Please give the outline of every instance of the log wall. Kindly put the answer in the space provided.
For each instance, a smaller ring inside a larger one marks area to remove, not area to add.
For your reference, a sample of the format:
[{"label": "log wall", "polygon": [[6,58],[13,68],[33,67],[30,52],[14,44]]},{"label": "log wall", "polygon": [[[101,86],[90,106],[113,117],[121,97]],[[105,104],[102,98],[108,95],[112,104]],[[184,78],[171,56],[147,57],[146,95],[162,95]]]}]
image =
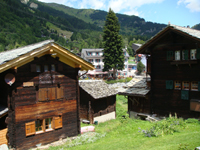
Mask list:
[{"label": "log wall", "polygon": [[[11,147],[18,149],[28,149],[32,147],[36,147],[37,144],[45,144],[70,136],[74,136],[80,134],[80,125],[78,107],[78,82],[77,77],[78,73],[78,69],[69,66],[61,62],[60,62],[58,58],[54,58],[49,55],[45,55],[40,58],[35,58],[35,60],[18,68],[16,73],[14,73],[16,78],[16,82],[10,87],[10,94],[8,102],[9,109],[8,118],[9,143]],[[58,116],[62,116],[62,128],[57,129],[39,134],[37,134],[30,136],[26,136],[25,128],[25,124],[32,121],[36,121],[38,119],[45,119],[50,117],[54,117]],[[39,101],[39,90],[43,88],[49,89],[54,88],[63,88],[63,97],[59,98],[58,94],[55,92],[53,96],[51,93],[51,97],[55,97],[54,99],[47,99],[43,101]],[[41,67],[41,72],[35,72],[33,66],[40,65]],[[55,65],[56,69],[55,71],[50,71],[51,63]],[[49,71],[44,72],[44,65],[48,65]],[[29,86],[23,86],[25,85],[31,85]]]},{"label": "log wall", "polygon": [[177,50],[188,50],[195,49],[200,47],[200,43],[193,40],[172,32],[166,34],[148,49],[152,50],[151,51],[151,62],[149,62],[151,67],[151,97],[152,113],[168,116],[170,112],[174,115],[175,112],[179,116],[187,118],[188,117],[199,117],[198,113],[190,111],[190,99],[200,99],[200,91],[193,91],[189,90],[189,99],[185,100],[181,99],[181,90],[171,89],[166,89],[166,81],[168,80],[177,81],[175,80],[182,81],[189,81],[191,84],[191,81],[200,81],[200,70],[199,72],[200,64],[200,60],[190,60],[187,62],[183,60],[176,61],[171,59],[171,61],[167,60],[167,51],[173,51],[173,54]]}]

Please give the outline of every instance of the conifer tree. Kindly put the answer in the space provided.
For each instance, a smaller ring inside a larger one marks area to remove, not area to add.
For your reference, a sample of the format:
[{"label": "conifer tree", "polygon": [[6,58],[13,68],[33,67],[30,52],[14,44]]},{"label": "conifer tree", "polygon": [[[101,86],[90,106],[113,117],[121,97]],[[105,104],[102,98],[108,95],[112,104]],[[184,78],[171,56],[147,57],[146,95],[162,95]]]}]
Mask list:
[{"label": "conifer tree", "polygon": [[106,22],[105,20],[103,39],[103,43],[104,51],[103,49],[104,55],[103,53],[104,58],[103,60],[104,64],[104,68],[103,71],[108,71],[112,69],[113,69],[113,76],[115,79],[117,70],[123,70],[124,66],[124,58],[122,46],[122,36],[120,35],[119,34],[120,27],[117,16],[115,14],[110,8],[108,14],[106,17]]}]

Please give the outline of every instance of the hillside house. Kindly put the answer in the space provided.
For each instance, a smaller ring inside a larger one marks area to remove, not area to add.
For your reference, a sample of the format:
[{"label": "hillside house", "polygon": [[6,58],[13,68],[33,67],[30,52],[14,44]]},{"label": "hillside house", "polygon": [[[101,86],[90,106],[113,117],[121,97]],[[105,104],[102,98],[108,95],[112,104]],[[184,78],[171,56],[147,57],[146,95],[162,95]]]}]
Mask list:
[{"label": "hillside house", "polygon": [[[82,49],[81,56],[84,59],[88,61],[94,65],[95,66],[95,70],[91,71],[88,72],[88,75],[90,75],[94,77],[102,78],[105,77],[112,76],[113,72],[111,69],[109,72],[103,72],[104,63],[103,60],[104,56],[103,58],[103,49]],[[124,65],[124,70],[120,71],[117,71],[117,75],[120,75],[126,77],[128,76],[128,61],[129,55],[127,51],[125,50],[127,49],[123,49],[123,53],[125,58]]]},{"label": "hillside house", "polygon": [[79,105],[79,96],[78,73],[79,70],[90,70],[94,69],[92,65],[51,40],[47,40],[42,42],[15,49],[3,52],[0,53],[0,133],[0,144],[7,144],[11,147],[23,150],[45,144],[64,138],[78,135],[80,132]]},{"label": "hillside house", "polygon": [[108,120],[115,119],[116,117],[116,97],[117,91],[113,90],[114,89],[109,88],[108,83],[107,85],[104,81],[98,80],[92,80],[94,81],[88,80],[81,80],[79,81],[80,91],[80,117],[82,120],[86,120],[90,121],[91,124],[95,122],[96,121],[100,122],[104,122]]},{"label": "hillside house", "polygon": [[192,117],[199,117],[200,113],[200,54],[200,31],[195,29],[187,28],[169,24],[169,25],[148,41],[136,51],[139,54],[145,54],[147,57],[147,72],[151,77],[151,93],[150,97],[151,105],[151,113],[155,113],[161,115],[166,115],[177,113],[177,115],[185,118]]}]

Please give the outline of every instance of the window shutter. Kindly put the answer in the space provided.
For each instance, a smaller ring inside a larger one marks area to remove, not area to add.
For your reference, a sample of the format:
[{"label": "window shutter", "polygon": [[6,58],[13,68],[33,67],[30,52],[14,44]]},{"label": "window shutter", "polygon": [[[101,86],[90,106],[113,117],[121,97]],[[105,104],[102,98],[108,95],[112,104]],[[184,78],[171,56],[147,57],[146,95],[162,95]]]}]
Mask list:
[{"label": "window shutter", "polygon": [[26,123],[25,122],[26,136],[34,135],[35,133],[35,121],[32,122]]},{"label": "window shutter", "polygon": [[182,90],[181,93],[181,99],[186,100],[190,99],[189,98],[189,90]]},{"label": "window shutter", "polygon": [[58,88],[57,86],[57,99],[61,99],[64,98],[64,88],[62,87]]},{"label": "window shutter", "polygon": [[184,60],[188,60],[188,50],[184,50]]},{"label": "window shutter", "polygon": [[62,128],[62,116],[58,116],[60,117],[54,117],[54,127],[55,129]]},{"label": "window shutter", "polygon": [[167,80],[166,83],[166,89],[173,89],[173,80]]},{"label": "window shutter", "polygon": [[196,58],[199,59],[200,59],[200,48],[197,48],[197,54]]},{"label": "window shutter", "polygon": [[198,91],[200,91],[200,80],[198,83]]},{"label": "window shutter", "polygon": [[167,61],[172,60],[173,60],[173,51],[167,51]]},{"label": "window shutter", "polygon": [[38,101],[46,101],[48,99],[47,95],[48,97],[47,92],[47,88],[41,88],[43,89],[39,89],[38,93],[39,91],[38,97]]},{"label": "window shutter", "polygon": [[56,98],[56,93],[55,95],[56,91],[56,88],[55,87],[53,88],[48,88],[48,100],[55,100]]},{"label": "window shutter", "polygon": [[36,64],[31,64],[31,72],[36,72]]}]

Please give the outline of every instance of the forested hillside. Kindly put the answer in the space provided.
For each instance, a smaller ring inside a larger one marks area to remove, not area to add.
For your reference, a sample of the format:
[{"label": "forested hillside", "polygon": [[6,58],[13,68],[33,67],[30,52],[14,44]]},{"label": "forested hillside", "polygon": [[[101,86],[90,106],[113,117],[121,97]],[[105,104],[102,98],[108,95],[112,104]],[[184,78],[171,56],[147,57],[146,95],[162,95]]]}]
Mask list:
[{"label": "forested hillside", "polygon": [[[48,39],[54,39],[58,43],[67,48],[72,50],[76,53],[79,52],[83,48],[102,48],[102,42],[103,28],[106,18],[107,12],[98,10],[88,9],[77,9],[71,8],[66,6],[53,3],[43,3],[36,0],[0,0],[0,51],[3,51],[23,46],[41,41]],[[162,29],[167,25],[147,22],[143,19],[136,16],[129,16],[120,14],[116,14],[119,20],[121,28],[120,33],[123,37],[123,47],[127,46],[129,54],[133,55],[131,47],[132,43],[143,43]],[[198,28],[200,26],[194,26],[194,28]]]},{"label": "forested hillside", "polygon": [[[144,19],[137,16],[131,16],[120,14],[116,14],[120,23],[121,27],[120,33],[123,35],[140,35],[147,36],[148,38],[154,35],[159,32],[163,28],[167,26],[164,24],[154,23],[150,22],[146,22]],[[99,10],[87,9],[76,9],[72,8],[62,5],[54,3],[45,3],[45,5],[51,6],[51,7],[60,11],[62,11],[67,14],[72,15],[87,22],[93,23],[102,28],[104,25],[105,20],[107,13],[107,12]]]}]

